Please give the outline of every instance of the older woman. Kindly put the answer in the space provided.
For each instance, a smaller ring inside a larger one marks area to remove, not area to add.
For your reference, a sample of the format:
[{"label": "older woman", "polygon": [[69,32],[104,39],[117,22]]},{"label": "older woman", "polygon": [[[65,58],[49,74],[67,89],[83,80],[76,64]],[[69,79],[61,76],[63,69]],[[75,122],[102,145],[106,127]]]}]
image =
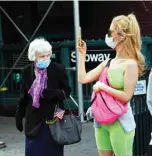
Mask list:
[{"label": "older woman", "polygon": [[22,120],[25,115],[26,119],[25,124],[26,146],[25,152],[27,156],[63,156],[63,146],[59,145],[53,140],[49,130],[49,128],[45,121],[53,119],[55,108],[57,103],[61,109],[64,109],[63,100],[65,100],[65,96],[69,97],[70,92],[70,88],[68,84],[68,79],[65,68],[62,64],[53,63],[49,60],[52,54],[52,48],[48,41],[42,38],[38,38],[30,43],[28,51],[28,56],[29,60],[35,62],[31,64],[24,68],[22,79],[22,90],[20,99],[18,103],[15,117],[16,121],[16,126],[19,131],[22,132],[23,128],[22,124]]}]

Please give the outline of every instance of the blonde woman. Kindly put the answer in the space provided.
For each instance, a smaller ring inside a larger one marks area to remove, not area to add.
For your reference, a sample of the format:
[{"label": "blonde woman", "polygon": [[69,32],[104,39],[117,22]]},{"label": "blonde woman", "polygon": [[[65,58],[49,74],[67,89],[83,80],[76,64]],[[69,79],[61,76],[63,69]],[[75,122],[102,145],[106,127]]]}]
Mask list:
[{"label": "blonde woman", "polygon": [[[141,53],[141,41],[140,30],[139,25],[136,18],[134,14],[130,14],[127,16],[122,15],[120,16],[114,17],[111,23],[110,28],[108,31],[108,34],[106,34],[105,41],[108,46],[116,50],[116,58],[112,59],[108,70],[108,78],[110,83],[110,87],[100,82],[96,82],[93,87],[93,91],[98,91],[102,90],[106,92],[115,98],[123,102],[128,103],[128,108],[127,112],[118,118],[114,123],[105,125],[95,124],[95,135],[96,143],[100,156],[111,156],[114,154],[117,156],[132,156],[132,150],[136,124],[135,123],[134,118],[131,107],[129,102],[133,95],[134,91],[138,78],[143,72],[145,63],[143,55]],[[104,69],[106,65],[108,60],[101,63],[94,69],[87,73],[85,67],[86,45],[84,41],[81,41],[81,47],[78,43],[78,48],[80,56],[79,59],[78,77],[78,81],[83,84],[89,83],[94,81],[98,81],[98,79]]]}]

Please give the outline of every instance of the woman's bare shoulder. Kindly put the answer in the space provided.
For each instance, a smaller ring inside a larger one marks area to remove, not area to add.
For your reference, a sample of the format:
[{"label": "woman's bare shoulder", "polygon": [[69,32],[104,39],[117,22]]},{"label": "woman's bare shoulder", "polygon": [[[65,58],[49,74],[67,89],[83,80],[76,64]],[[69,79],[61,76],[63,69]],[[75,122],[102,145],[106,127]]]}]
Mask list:
[{"label": "woman's bare shoulder", "polygon": [[134,67],[138,67],[138,65],[136,61],[132,59],[128,59],[125,63],[127,65],[125,66],[129,68]]}]

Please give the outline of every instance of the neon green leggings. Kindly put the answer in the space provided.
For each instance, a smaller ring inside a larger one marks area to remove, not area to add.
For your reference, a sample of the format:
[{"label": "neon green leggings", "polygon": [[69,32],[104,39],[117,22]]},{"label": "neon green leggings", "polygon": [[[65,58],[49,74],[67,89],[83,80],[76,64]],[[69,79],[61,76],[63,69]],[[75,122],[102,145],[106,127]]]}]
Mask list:
[{"label": "neon green leggings", "polygon": [[105,125],[103,125],[99,128],[95,128],[95,134],[96,142],[98,150],[102,150],[105,151],[107,150],[114,151],[115,155],[118,156],[127,156],[132,155],[133,139],[134,141],[135,130],[132,131],[127,133],[128,132],[125,132],[119,122],[119,121],[114,122],[116,123]]}]

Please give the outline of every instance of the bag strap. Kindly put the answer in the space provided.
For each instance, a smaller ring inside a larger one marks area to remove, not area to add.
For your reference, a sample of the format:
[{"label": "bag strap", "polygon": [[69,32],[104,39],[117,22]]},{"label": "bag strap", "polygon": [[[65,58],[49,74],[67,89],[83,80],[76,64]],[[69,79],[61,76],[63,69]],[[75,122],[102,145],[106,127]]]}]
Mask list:
[{"label": "bag strap", "polygon": [[[109,59],[105,67],[108,67],[109,69],[110,64],[112,59]],[[107,76],[106,82],[107,80],[107,85],[110,86],[109,81]]]},{"label": "bag strap", "polygon": [[112,59],[109,59],[107,62],[107,63],[105,67],[108,67],[109,69],[110,64]]},{"label": "bag strap", "polygon": [[71,114],[72,113],[73,115],[72,110],[67,100],[67,97],[64,91],[65,90],[62,90],[64,97],[68,106],[68,108]]},{"label": "bag strap", "polygon": [[95,100],[97,96],[96,97],[96,93],[94,97],[92,100],[91,99],[90,106],[91,106]]},{"label": "bag strap", "polygon": [[[109,69],[110,64],[112,59],[109,59],[107,62],[106,67],[105,65],[105,69],[107,66]],[[96,98],[96,96],[97,98],[96,93],[94,97],[91,101],[90,106],[92,105]],[[109,82],[107,78],[107,83],[109,86]]]},{"label": "bag strap", "polygon": [[[45,121],[47,125],[48,124],[53,124],[58,120],[57,117],[55,117],[51,120],[47,121],[48,120]],[[67,103],[68,107],[71,114],[73,114],[72,111],[72,110],[68,102]],[[67,98],[65,93],[64,90],[61,90],[63,93],[65,99],[67,102]],[[56,104],[55,107],[54,114],[59,106],[59,104]]]}]

